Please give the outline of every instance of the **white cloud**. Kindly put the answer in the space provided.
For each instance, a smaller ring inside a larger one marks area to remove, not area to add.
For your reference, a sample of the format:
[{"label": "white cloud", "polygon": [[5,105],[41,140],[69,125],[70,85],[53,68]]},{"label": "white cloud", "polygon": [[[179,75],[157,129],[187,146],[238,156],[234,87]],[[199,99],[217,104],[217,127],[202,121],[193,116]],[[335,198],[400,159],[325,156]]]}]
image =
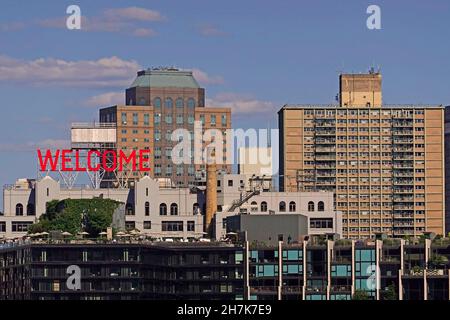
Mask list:
[{"label": "white cloud", "polygon": [[198,29],[199,33],[204,36],[224,36],[228,34],[217,27],[211,24],[204,24],[206,25],[201,25]]},{"label": "white cloud", "polygon": [[224,79],[220,76],[211,76],[209,75],[205,72],[199,69],[195,68],[194,68],[192,69],[191,70],[196,80],[202,84],[207,85],[211,85],[222,84],[224,83]]},{"label": "white cloud", "polygon": [[34,85],[52,85],[65,86],[88,87],[124,87],[129,85],[140,68],[138,62],[131,60],[124,60],[117,57],[107,57],[96,60],[89,60],[69,61],[60,59],[48,58],[41,58],[34,60],[22,60],[0,55],[0,82],[31,84]]},{"label": "white cloud", "polygon": [[269,114],[274,113],[276,108],[276,104],[270,101],[259,100],[250,95],[246,95],[231,93],[221,93],[210,99],[206,99],[206,105],[209,107],[227,107],[231,108],[233,114]]},{"label": "white cloud", "polygon": [[0,31],[3,32],[9,32],[23,30],[26,26],[26,24],[22,22],[6,22],[8,23],[4,23],[0,24]]},{"label": "white cloud", "polygon": [[69,140],[59,139],[46,139],[41,141],[35,142],[19,143],[12,144],[14,143],[0,143],[0,151],[5,152],[16,152],[31,151],[35,152],[38,149],[66,149],[70,148],[70,144],[71,144]]},{"label": "white cloud", "polygon": [[120,8],[108,9],[104,11],[104,16],[112,20],[122,20],[120,19],[128,20],[151,21],[160,21],[165,20],[165,17],[161,15],[161,13],[157,11],[139,7],[128,7],[126,8]]},{"label": "white cloud", "polygon": [[156,36],[157,34],[153,29],[147,28],[139,28],[135,30],[134,30],[132,34],[137,37],[149,37]]},{"label": "white cloud", "polygon": [[99,107],[108,106],[119,105],[124,103],[125,95],[124,91],[120,91],[122,92],[109,92],[94,96],[85,101],[84,105],[91,107]]},{"label": "white cloud", "polygon": [[[150,28],[139,26],[137,22],[154,22],[166,20],[164,16],[163,16],[157,11],[144,8],[134,7],[129,7],[125,8],[105,9],[100,15],[89,17],[82,15],[81,24],[81,31],[122,33],[139,37],[147,37],[156,35],[156,32]],[[66,28],[66,21],[67,17],[57,17],[37,21],[37,24],[43,27],[52,28]]]}]

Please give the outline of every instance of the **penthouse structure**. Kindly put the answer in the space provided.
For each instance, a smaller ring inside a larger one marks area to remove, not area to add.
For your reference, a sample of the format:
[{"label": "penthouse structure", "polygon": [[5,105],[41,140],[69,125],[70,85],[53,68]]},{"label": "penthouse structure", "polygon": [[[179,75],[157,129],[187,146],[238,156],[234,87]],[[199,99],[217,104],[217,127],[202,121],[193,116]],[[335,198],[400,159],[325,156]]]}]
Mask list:
[{"label": "penthouse structure", "polygon": [[437,105],[382,105],[381,74],[372,71],[367,74],[340,74],[339,105],[285,105],[279,110],[280,146],[280,188],[285,191],[334,191],[336,209],[342,212],[343,224],[343,236],[352,239],[374,237],[375,233],[383,232],[395,237],[416,236],[428,231],[444,235],[445,192],[444,185],[444,108]]}]

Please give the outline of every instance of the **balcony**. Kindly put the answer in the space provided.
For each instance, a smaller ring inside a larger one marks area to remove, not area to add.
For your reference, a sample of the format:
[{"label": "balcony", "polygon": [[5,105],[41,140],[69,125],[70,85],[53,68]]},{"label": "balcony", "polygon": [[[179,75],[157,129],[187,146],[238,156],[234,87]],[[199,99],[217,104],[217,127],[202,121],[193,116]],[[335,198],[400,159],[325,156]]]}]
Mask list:
[{"label": "balcony", "polygon": [[335,152],[336,150],[336,148],[334,147],[323,147],[317,146],[315,149],[316,152]]},{"label": "balcony", "polygon": [[302,287],[300,286],[282,286],[282,293],[294,293],[299,294],[297,293],[302,293]]},{"label": "balcony", "polygon": [[253,293],[262,293],[277,294],[278,292],[278,287],[274,286],[256,286],[254,287],[250,287],[250,292]]},{"label": "balcony", "polygon": [[351,292],[352,286],[350,285],[332,285],[330,289],[331,292]]}]

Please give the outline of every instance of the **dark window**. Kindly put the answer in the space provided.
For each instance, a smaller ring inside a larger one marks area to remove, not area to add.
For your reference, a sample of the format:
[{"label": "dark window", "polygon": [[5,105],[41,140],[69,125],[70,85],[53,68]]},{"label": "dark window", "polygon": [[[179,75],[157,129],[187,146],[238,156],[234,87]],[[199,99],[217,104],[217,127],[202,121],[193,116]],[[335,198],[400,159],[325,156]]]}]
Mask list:
[{"label": "dark window", "polygon": [[190,108],[192,109],[195,108],[195,100],[193,98],[189,98],[187,104],[189,109]]},{"label": "dark window", "polygon": [[31,216],[35,215],[35,209],[33,204],[28,204],[27,207],[27,215]]},{"label": "dark window", "polygon": [[183,222],[181,221],[163,221],[162,224],[162,231],[175,231],[173,232],[179,231],[183,231]]},{"label": "dark window", "polygon": [[136,229],[135,226],[135,222],[133,221],[126,221],[125,223],[125,227],[127,231],[130,231]]},{"label": "dark window", "polygon": [[279,204],[279,211],[281,212],[285,212],[286,210],[286,203],[283,201],[282,200]]},{"label": "dark window", "polygon": [[23,216],[23,205],[20,203],[19,202],[16,206],[16,216]]},{"label": "dark window", "polygon": [[6,222],[0,222],[0,232],[6,232]]},{"label": "dark window", "polygon": [[150,206],[149,202],[145,202],[145,216],[149,216],[150,214]]},{"label": "dark window", "polygon": [[314,202],[310,201],[309,203],[308,201],[308,211],[311,212],[315,211],[315,207]]},{"label": "dark window", "polygon": [[146,229],[151,229],[151,221],[144,221],[144,223],[143,228]]},{"label": "dark window", "polygon": [[278,237],[278,241],[283,241],[284,237],[283,234],[279,234]]},{"label": "dark window", "polygon": [[262,203],[261,201],[261,212],[267,212],[267,202],[263,201]]},{"label": "dark window", "polygon": [[165,203],[161,203],[160,206],[160,210],[159,208],[160,215],[164,215],[163,216],[167,215],[167,205]]},{"label": "dark window", "polygon": [[165,107],[168,108],[172,108],[173,106],[173,100],[170,98],[166,98],[165,103]]},{"label": "dark window", "polygon": [[313,218],[311,219],[310,220],[310,227],[313,228],[319,228],[323,229],[326,228],[330,229],[333,228],[333,219],[331,218]]},{"label": "dark window", "polygon": [[131,203],[127,203],[126,206],[126,215],[134,215],[134,211],[133,206]]},{"label": "dark window", "polygon": [[12,232],[27,232],[29,227],[34,223],[32,222],[12,222]]},{"label": "dark window", "polygon": [[173,215],[178,215],[178,205],[176,203],[172,203],[170,209],[170,214]]},{"label": "dark window", "polygon": [[176,107],[178,108],[182,108],[184,107],[184,103],[182,98],[178,98],[176,101]]},{"label": "dark window", "polygon": [[296,203],[293,201],[292,200],[289,204],[289,212],[295,212],[296,210]]},{"label": "dark window", "polygon": [[187,231],[195,231],[195,221],[187,221]]},{"label": "dark window", "polygon": [[193,206],[193,214],[200,214],[200,207],[198,203],[194,203]]},{"label": "dark window", "polygon": [[228,186],[231,187],[233,186],[233,180],[228,180]]},{"label": "dark window", "polygon": [[158,97],[153,100],[153,104],[155,108],[161,108],[161,99]]},{"label": "dark window", "polygon": [[318,211],[324,211],[325,207],[324,209],[324,203],[323,201],[319,201],[318,204]]}]

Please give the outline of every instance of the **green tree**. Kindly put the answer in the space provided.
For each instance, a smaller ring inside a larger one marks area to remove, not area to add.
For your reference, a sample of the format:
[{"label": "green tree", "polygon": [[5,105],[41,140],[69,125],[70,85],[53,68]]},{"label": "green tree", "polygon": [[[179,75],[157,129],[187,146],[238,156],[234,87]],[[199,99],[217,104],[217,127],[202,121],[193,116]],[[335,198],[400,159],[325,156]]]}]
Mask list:
[{"label": "green tree", "polygon": [[396,288],[394,284],[390,284],[383,293],[383,299],[386,300],[397,300],[397,295]]},{"label": "green tree", "polygon": [[352,297],[352,300],[370,300],[370,297],[366,290],[356,289]]},{"label": "green tree", "polygon": [[[41,216],[38,222],[32,225],[29,230],[29,233],[57,231],[66,231],[75,234],[81,231],[87,231],[92,237],[96,237],[98,233],[112,225],[112,217],[114,212],[120,203],[110,199],[92,198],[94,199],[67,199],[60,201],[51,201],[47,203],[46,213]],[[85,229],[81,230],[84,221],[85,223]],[[85,221],[82,220],[84,216]]]}]

